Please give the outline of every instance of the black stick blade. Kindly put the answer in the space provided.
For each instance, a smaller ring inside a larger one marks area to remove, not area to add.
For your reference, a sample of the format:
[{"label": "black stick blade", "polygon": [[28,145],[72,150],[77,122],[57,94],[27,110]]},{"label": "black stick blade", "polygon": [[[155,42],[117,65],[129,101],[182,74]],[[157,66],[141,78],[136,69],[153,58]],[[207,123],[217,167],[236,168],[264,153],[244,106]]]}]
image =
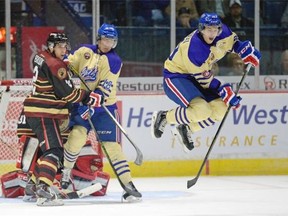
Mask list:
[{"label": "black stick blade", "polygon": [[194,185],[195,185],[198,179],[196,176],[195,178],[187,181],[187,189],[188,189]]}]

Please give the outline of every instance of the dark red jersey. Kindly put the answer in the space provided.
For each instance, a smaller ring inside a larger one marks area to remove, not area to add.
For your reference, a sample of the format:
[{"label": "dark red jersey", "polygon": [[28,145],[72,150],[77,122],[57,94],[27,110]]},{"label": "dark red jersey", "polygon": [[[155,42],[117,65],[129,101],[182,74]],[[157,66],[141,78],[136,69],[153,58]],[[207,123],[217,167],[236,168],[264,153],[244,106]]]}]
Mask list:
[{"label": "dark red jersey", "polygon": [[81,102],[86,103],[89,99],[89,92],[81,89],[75,88],[68,72],[66,64],[61,60],[52,56],[49,52],[45,51],[35,55],[33,61],[33,90],[30,96],[25,99],[24,104],[24,112],[27,117],[38,117],[53,118],[62,119],[67,117],[68,113],[68,108],[69,104],[77,102]]}]

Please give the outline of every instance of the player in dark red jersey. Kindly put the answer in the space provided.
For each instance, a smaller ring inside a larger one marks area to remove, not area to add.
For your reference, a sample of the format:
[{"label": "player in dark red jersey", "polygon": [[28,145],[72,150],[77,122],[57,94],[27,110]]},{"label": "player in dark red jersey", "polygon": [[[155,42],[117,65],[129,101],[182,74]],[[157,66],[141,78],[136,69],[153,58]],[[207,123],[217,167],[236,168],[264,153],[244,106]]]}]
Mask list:
[{"label": "player in dark red jersey", "polygon": [[69,113],[68,109],[71,103],[80,102],[93,107],[97,107],[101,106],[102,100],[102,95],[93,92],[89,92],[82,89],[75,88],[68,73],[66,64],[62,61],[64,57],[70,49],[68,39],[65,34],[54,32],[49,34],[47,41],[47,49],[35,55],[33,59],[33,90],[30,96],[25,99],[24,104],[24,114],[31,129],[37,136],[42,153],[38,159],[31,180],[26,188],[26,193],[33,195],[36,191],[37,201],[37,205],[63,205],[62,200],[57,199],[57,197],[52,191],[50,187],[53,183],[56,174],[63,156],[63,145],[59,127],[59,121],[67,118]]}]

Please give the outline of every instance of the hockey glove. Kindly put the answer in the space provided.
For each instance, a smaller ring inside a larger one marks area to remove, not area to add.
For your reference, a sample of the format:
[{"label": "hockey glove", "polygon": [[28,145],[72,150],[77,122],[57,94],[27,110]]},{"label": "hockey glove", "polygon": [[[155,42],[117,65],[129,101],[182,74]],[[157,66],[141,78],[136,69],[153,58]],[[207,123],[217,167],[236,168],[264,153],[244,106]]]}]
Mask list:
[{"label": "hockey glove", "polygon": [[95,111],[94,108],[90,108],[89,110],[89,107],[84,105],[80,105],[78,108],[78,112],[82,119],[87,120],[90,114],[90,117],[92,117]]},{"label": "hockey glove", "polygon": [[234,109],[237,109],[240,105],[240,101],[243,99],[239,96],[236,96],[230,84],[225,84],[219,87],[218,92],[219,95],[227,106],[231,105],[230,106]]},{"label": "hockey glove", "polygon": [[104,99],[103,96],[94,92],[91,92],[89,96],[90,97],[89,101],[87,105],[94,107],[99,107],[104,103]]},{"label": "hockey glove", "polygon": [[242,59],[245,64],[251,64],[254,66],[252,67],[257,67],[259,65],[259,61],[261,57],[261,53],[256,49],[253,47],[250,41],[246,41],[242,42],[238,41],[239,42],[235,44],[235,50]]}]

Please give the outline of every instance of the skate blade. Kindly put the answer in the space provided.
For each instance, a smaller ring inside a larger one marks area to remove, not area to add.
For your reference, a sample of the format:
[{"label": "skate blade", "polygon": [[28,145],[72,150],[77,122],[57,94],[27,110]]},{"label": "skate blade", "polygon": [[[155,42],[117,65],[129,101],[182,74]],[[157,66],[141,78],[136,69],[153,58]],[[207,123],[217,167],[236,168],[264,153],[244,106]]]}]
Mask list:
[{"label": "skate blade", "polygon": [[32,203],[33,201],[33,203],[37,202],[37,197],[32,195],[24,195],[22,199],[24,203],[25,202],[29,202]]},{"label": "skate blade", "polygon": [[182,148],[185,153],[189,153],[190,151],[185,145],[182,140],[181,136],[176,128],[177,127],[175,127],[171,129],[172,136],[174,137],[174,141],[176,137],[176,139]]},{"label": "skate blade", "polygon": [[131,203],[141,202],[142,200],[142,198],[140,197],[136,197],[132,195],[131,195],[127,197],[126,198],[122,197],[122,202],[126,202]]},{"label": "skate blade", "polygon": [[50,200],[46,198],[38,198],[37,201],[37,206],[63,206],[64,204],[63,200],[59,199]]}]

